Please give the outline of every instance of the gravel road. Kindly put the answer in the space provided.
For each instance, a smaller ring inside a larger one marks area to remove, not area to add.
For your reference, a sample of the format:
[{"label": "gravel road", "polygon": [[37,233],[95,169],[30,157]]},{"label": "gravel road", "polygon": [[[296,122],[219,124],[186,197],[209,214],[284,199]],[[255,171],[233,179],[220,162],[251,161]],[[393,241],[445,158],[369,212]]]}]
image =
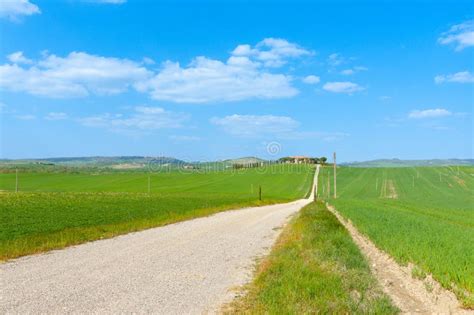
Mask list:
[{"label": "gravel road", "polygon": [[117,237],[112,239],[102,240],[44,254],[25,257],[0,265],[0,313],[147,313],[182,314],[215,313],[220,306],[233,298],[235,289],[250,280],[255,258],[268,252],[288,218],[312,200],[313,194],[308,198],[289,203],[222,212],[214,215]]}]

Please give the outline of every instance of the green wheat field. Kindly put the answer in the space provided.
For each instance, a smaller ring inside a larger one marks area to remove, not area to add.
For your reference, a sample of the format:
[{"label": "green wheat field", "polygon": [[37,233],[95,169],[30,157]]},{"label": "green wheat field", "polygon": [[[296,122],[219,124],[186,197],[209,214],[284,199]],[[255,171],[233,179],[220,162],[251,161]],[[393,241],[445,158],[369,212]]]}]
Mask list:
[{"label": "green wheat field", "polygon": [[[90,241],[206,215],[224,210],[275,203],[286,202],[304,197],[308,194],[313,180],[314,167],[303,165],[275,165],[266,167],[250,169],[220,171],[178,170],[160,173],[132,172],[108,172],[103,173],[85,172],[35,172],[19,174],[19,192],[15,193],[15,172],[0,174],[0,260],[3,260]],[[259,197],[259,186],[262,190],[262,198]]]},{"label": "green wheat field", "polygon": [[[327,200],[336,207],[341,214],[352,221],[358,229],[372,240],[378,247],[391,255],[401,264],[412,263],[417,266],[418,277],[430,274],[446,288],[452,290],[466,307],[474,307],[474,177],[474,167],[427,167],[405,168],[354,168],[340,167],[337,171],[337,199],[333,199],[332,168],[325,168],[321,170],[319,197]],[[330,179],[330,187],[328,195],[328,175]]]}]

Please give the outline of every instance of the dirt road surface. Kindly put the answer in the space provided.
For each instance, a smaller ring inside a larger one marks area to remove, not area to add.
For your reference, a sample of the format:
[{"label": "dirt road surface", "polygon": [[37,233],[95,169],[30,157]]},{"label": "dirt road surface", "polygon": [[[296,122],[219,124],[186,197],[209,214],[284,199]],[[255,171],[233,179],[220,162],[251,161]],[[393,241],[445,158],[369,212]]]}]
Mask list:
[{"label": "dirt road surface", "polygon": [[288,218],[314,199],[314,186],[311,197],[290,203],[222,212],[215,215],[85,244],[44,254],[25,257],[0,265],[0,313],[142,313],[187,314],[215,313],[222,304],[230,301],[234,296],[235,289],[251,280],[252,271],[255,258],[268,252]]}]

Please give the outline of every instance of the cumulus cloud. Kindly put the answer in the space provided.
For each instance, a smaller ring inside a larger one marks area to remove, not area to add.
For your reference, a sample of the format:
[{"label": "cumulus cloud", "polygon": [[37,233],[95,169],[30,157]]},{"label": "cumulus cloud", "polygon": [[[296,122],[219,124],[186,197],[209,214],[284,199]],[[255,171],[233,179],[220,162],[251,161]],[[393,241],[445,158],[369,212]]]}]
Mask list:
[{"label": "cumulus cloud", "polygon": [[41,12],[38,6],[32,3],[27,0],[2,0],[0,3],[0,18],[7,18],[13,20],[17,20],[21,16],[27,16],[41,13]]},{"label": "cumulus cloud", "polygon": [[182,67],[179,63],[168,61],[162,64],[162,68],[151,79],[137,83],[137,89],[142,92],[148,92],[153,99],[184,103],[228,102],[254,98],[259,99],[287,98],[298,94],[298,90],[292,86],[292,77],[282,73],[275,73],[270,70],[282,66],[292,59],[312,54],[312,52],[286,40],[274,38],[267,38],[253,46],[246,44],[238,45],[226,61],[217,60],[201,56],[194,58],[190,64]]},{"label": "cumulus cloud", "polygon": [[234,136],[249,137],[284,134],[295,130],[299,125],[299,123],[290,117],[285,116],[263,115],[241,115],[233,114],[235,115],[226,116],[221,118],[215,117],[211,119],[211,123],[220,127],[226,132]]},{"label": "cumulus cloud", "polygon": [[435,118],[449,116],[453,115],[452,114],[451,112],[445,109],[439,108],[435,108],[437,109],[416,110],[411,111],[408,115],[408,118],[413,119],[414,119]]},{"label": "cumulus cloud", "polygon": [[247,44],[239,45],[232,51],[232,56],[237,56],[251,58],[258,62],[262,62],[265,67],[279,67],[287,63],[288,59],[295,58],[307,55],[311,55],[314,53],[305,49],[294,43],[291,43],[284,39],[276,38],[266,38],[253,47]]},{"label": "cumulus cloud", "polygon": [[447,32],[442,33],[438,39],[438,43],[445,45],[453,45],[456,51],[460,51],[467,47],[474,46],[474,20],[469,20],[459,24],[455,25],[450,28]]},{"label": "cumulus cloud", "polygon": [[344,69],[346,70],[342,70],[341,73],[341,74],[346,75],[352,75],[356,72],[352,69]]},{"label": "cumulus cloud", "polygon": [[270,137],[278,139],[287,140],[318,139],[330,142],[340,140],[348,136],[348,134],[339,132],[326,132],[304,131],[300,131],[300,123],[292,118],[287,116],[263,115],[239,115],[235,114],[219,118],[215,117],[211,119],[211,123],[219,127],[225,132],[233,136],[247,138],[257,138]]},{"label": "cumulus cloud", "polygon": [[364,88],[357,84],[352,82],[346,82],[348,81],[344,82],[329,82],[325,84],[324,83],[323,89],[330,92],[337,93],[354,94],[352,93],[358,92],[364,90]]},{"label": "cumulus cloud", "polygon": [[358,72],[365,71],[369,70],[368,69],[367,67],[361,66],[355,66],[355,67],[348,69],[342,70],[341,73],[343,75],[352,75]]},{"label": "cumulus cloud", "polygon": [[200,141],[201,139],[201,138],[197,136],[181,135],[172,135],[168,137],[170,138],[169,139],[174,141],[177,142],[193,142]]},{"label": "cumulus cloud", "polygon": [[11,62],[15,64],[30,64],[34,62],[32,60],[27,58],[24,56],[22,51],[17,51],[19,52],[15,52],[7,56],[7,59]]},{"label": "cumulus cloud", "polygon": [[139,91],[148,92],[153,99],[171,101],[181,103],[227,102],[253,98],[261,99],[284,98],[291,97],[299,93],[291,84],[292,77],[282,74],[274,74],[261,69],[260,66],[247,57],[239,56],[232,56],[225,62],[204,57],[196,57],[188,67],[181,67],[179,63],[166,62],[161,70],[151,79],[137,85]]},{"label": "cumulus cloud", "polygon": [[316,84],[320,82],[320,77],[318,76],[313,75],[309,75],[305,77],[304,77],[302,81],[307,84]]},{"label": "cumulus cloud", "polygon": [[154,64],[153,60],[145,57],[140,63],[125,59],[98,56],[82,52],[73,52],[63,57],[45,52],[39,60],[28,59],[21,51],[13,53],[8,56],[9,63],[0,65],[0,89],[19,92],[24,92],[34,95],[56,98],[83,97],[93,94],[101,95],[125,92],[131,87],[140,92],[149,94],[152,99],[183,103],[200,103],[237,101],[247,99],[262,99],[285,98],[295,96],[299,91],[292,85],[293,77],[282,72],[275,73],[276,68],[283,65],[290,59],[312,54],[313,53],[283,39],[267,38],[253,47],[249,45],[239,45],[231,54],[227,60],[223,61],[200,56],[193,59],[190,64],[183,66],[176,62],[165,61],[158,70],[149,70],[146,66]]},{"label": "cumulus cloud", "polygon": [[47,120],[63,120],[68,119],[68,115],[66,113],[60,112],[49,112],[44,118]]},{"label": "cumulus cloud", "polygon": [[474,75],[468,71],[461,71],[463,72],[458,72],[453,74],[443,75],[436,75],[434,79],[435,83],[440,84],[446,82],[467,83],[473,83],[474,81]]},{"label": "cumulus cloud", "polygon": [[333,53],[328,56],[327,61],[329,65],[334,67],[339,65],[345,62],[345,59],[338,53]]},{"label": "cumulus cloud", "polygon": [[160,129],[181,128],[186,121],[189,120],[189,115],[187,114],[168,111],[160,107],[138,106],[134,108],[132,113],[128,115],[118,114],[112,114],[108,113],[100,115],[86,117],[78,120],[82,125],[89,127],[103,128],[111,131],[127,133],[134,132],[147,132]]},{"label": "cumulus cloud", "polygon": [[8,55],[11,62],[0,66],[0,89],[28,93],[34,95],[57,98],[76,97],[82,97],[92,94],[114,94],[126,91],[129,87],[138,81],[147,79],[151,74],[146,68],[135,62],[125,59],[103,57],[80,52],[72,52],[64,57],[53,55],[44,54],[42,59],[33,62],[28,66],[23,66],[19,64],[29,60],[20,52]]}]

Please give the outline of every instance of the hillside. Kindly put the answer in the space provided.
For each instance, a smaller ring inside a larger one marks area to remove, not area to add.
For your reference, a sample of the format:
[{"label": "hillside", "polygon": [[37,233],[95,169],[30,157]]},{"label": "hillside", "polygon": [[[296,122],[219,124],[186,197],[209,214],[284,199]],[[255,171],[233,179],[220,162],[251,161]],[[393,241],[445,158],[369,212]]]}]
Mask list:
[{"label": "hillside", "polygon": [[32,166],[37,165],[75,167],[109,167],[117,169],[136,169],[145,167],[148,165],[182,165],[187,163],[185,161],[170,157],[156,157],[134,156],[120,156],[108,157],[96,156],[94,157],[60,157],[40,159],[6,159],[0,160],[0,167],[25,166]]}]

